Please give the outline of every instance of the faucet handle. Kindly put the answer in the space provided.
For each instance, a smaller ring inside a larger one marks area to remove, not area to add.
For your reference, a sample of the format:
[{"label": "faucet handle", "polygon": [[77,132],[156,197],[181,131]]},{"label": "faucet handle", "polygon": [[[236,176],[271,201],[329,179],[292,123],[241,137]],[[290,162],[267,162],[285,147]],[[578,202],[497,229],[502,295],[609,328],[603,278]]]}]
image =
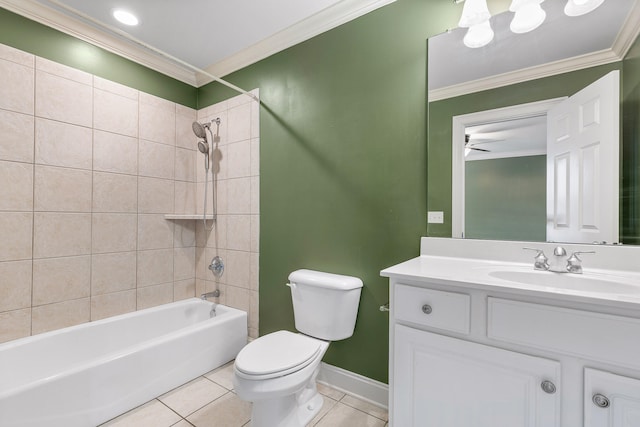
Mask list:
[{"label": "faucet handle", "polygon": [[534,269],[536,270],[549,271],[549,266],[548,259],[544,254],[543,250],[535,248],[529,248],[525,247],[522,249],[527,250],[535,251],[537,252],[534,259]]},{"label": "faucet handle", "polygon": [[597,253],[594,251],[575,251],[567,260],[567,264],[566,268],[568,272],[576,274],[582,274],[583,271],[581,262],[583,261],[577,256],[580,254],[592,254]]}]

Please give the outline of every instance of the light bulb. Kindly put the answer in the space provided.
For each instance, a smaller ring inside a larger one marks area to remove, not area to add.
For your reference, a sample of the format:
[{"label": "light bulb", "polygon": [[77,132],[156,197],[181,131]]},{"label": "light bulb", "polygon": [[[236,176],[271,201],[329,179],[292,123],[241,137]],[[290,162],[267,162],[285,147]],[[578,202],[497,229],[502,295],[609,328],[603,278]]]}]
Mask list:
[{"label": "light bulb", "polygon": [[565,14],[569,16],[578,16],[586,14],[594,10],[602,4],[605,0],[568,0],[566,5],[564,9]]},{"label": "light bulb", "polygon": [[486,0],[465,0],[462,14],[458,24],[459,27],[469,28],[475,25],[481,24],[482,22],[486,21],[491,17],[487,5]]},{"label": "light bulb", "polygon": [[525,33],[533,30],[542,24],[546,17],[546,13],[537,2],[531,2],[523,5],[516,11],[510,26],[511,31],[515,33]]},{"label": "light bulb", "polygon": [[127,11],[120,9],[116,9],[113,12],[113,17],[121,23],[129,26],[133,26],[138,25],[139,22],[137,17],[131,13]]}]

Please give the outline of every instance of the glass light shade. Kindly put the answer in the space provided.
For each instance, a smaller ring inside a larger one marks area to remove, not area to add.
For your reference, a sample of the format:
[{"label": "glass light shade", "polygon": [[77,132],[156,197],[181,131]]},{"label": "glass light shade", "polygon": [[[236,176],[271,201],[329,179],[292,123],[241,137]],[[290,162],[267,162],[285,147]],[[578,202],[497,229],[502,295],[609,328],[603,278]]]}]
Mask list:
[{"label": "glass light shade", "polygon": [[530,2],[523,5],[516,11],[510,26],[511,31],[519,34],[528,32],[534,30],[543,23],[546,17],[546,12],[541,7],[539,3],[534,1],[535,2]]},{"label": "glass light shade", "polygon": [[131,13],[127,11],[120,9],[115,9],[113,13],[114,18],[121,23],[129,26],[133,26],[138,25],[139,22],[137,17]]},{"label": "glass light shade", "polygon": [[[529,4],[540,4],[545,0],[512,0],[509,9],[512,12],[516,12],[523,7]],[[589,1],[587,0],[575,0],[578,1]]]},{"label": "glass light shade", "polygon": [[470,48],[477,48],[482,47],[488,44],[494,38],[494,33],[491,27],[489,20],[487,20],[481,23],[470,27],[467,32],[463,40],[465,45]]},{"label": "glass light shade", "polygon": [[469,28],[482,23],[491,17],[487,5],[486,0],[465,0],[462,14],[458,24],[459,27]]},{"label": "glass light shade", "polygon": [[586,14],[594,10],[602,4],[605,0],[568,0],[568,1],[564,9],[565,14],[569,16],[578,16]]}]

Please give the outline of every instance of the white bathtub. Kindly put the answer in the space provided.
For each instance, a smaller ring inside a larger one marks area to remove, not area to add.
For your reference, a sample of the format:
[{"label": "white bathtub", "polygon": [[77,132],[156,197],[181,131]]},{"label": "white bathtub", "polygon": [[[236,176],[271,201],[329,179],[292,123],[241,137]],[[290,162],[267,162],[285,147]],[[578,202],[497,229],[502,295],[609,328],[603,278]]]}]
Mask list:
[{"label": "white bathtub", "polygon": [[67,427],[77,426],[88,427],[95,426],[156,397],[233,359],[247,341],[247,316],[245,312],[221,305],[216,306],[216,317],[209,317],[213,304],[196,298],[186,300],[71,327],[0,344],[0,426]]}]

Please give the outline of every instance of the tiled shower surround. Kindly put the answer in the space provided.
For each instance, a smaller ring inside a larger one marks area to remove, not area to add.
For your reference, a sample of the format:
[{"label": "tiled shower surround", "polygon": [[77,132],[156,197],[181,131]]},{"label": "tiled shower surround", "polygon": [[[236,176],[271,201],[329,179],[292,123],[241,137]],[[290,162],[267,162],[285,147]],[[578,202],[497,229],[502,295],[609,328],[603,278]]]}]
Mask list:
[{"label": "tiled shower surround", "polygon": [[[243,95],[197,111],[54,62],[0,44],[0,342],[120,314],[194,296],[217,287],[223,292],[219,302],[248,311],[252,335],[257,336],[258,194],[259,172],[258,103]],[[205,230],[201,220],[167,220],[163,215],[202,213],[204,178],[203,155],[197,151],[197,139],[190,128],[194,119],[221,118],[216,149],[218,219],[212,231]],[[226,260],[226,271],[218,284],[206,266],[215,254]]]}]

